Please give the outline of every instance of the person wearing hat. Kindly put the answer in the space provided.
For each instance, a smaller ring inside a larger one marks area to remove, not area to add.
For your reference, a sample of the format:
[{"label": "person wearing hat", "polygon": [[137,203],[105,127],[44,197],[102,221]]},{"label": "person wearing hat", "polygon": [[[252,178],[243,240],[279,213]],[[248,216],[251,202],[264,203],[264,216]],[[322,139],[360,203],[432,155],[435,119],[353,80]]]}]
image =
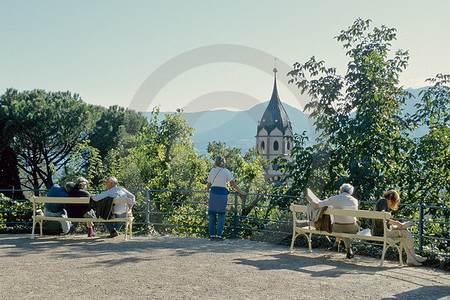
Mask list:
[{"label": "person wearing hat", "polygon": [[[95,212],[90,208],[88,204],[68,204],[67,207],[69,217],[82,218],[95,218]],[[90,193],[86,189],[89,182],[83,177],[79,177],[73,187],[73,188],[69,194],[70,197],[91,197]],[[96,235],[93,229],[93,222],[85,222],[88,230],[88,237],[92,237],[96,236]],[[78,223],[73,223],[72,230],[74,230],[78,225]]]},{"label": "person wearing hat", "polygon": [[[66,205],[61,203],[44,203],[44,216],[53,217],[61,217],[66,218],[68,217],[66,209]],[[71,191],[70,185],[66,187],[66,186],[62,187],[55,183],[49,190],[46,197],[69,197],[69,191]],[[69,234],[72,225],[72,221],[60,221],[61,226],[64,234]]]}]

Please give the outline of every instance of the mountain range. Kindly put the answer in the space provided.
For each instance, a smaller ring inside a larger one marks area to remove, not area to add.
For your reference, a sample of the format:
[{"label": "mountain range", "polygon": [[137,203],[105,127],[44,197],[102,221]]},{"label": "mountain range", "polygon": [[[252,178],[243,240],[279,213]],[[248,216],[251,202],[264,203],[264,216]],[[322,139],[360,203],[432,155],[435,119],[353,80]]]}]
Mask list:
[{"label": "mountain range", "polygon": [[[235,111],[222,109],[205,111],[184,113],[187,124],[195,129],[192,139],[199,154],[205,154],[208,143],[213,141],[224,142],[229,146],[241,148],[243,154],[252,147],[256,147],[256,133],[258,124],[268,104],[268,101],[258,104],[247,111]],[[282,103],[290,119],[294,133],[302,134],[305,130],[310,142],[314,141],[316,135],[313,124],[313,120],[306,114],[300,110],[284,103]],[[414,105],[417,101],[419,92],[425,88],[415,89],[406,89],[415,96],[403,107],[404,113],[413,113],[415,110]],[[151,114],[143,112],[143,116]],[[419,132],[423,135],[423,128]]]}]

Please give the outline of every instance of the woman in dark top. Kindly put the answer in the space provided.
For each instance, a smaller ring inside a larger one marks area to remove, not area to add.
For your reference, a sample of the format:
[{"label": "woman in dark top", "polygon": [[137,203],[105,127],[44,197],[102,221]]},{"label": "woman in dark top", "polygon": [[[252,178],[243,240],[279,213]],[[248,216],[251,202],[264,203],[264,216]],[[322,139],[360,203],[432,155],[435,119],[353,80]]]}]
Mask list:
[{"label": "woman in dark top", "polygon": [[[414,265],[418,266],[428,258],[415,254],[414,249],[414,240],[411,232],[406,228],[402,228],[403,224],[395,220],[389,219],[386,224],[388,230],[386,235],[390,238],[401,238],[407,255],[407,265]],[[400,202],[400,197],[397,191],[393,190],[389,190],[383,194],[383,198],[378,200],[376,203],[375,210],[378,211],[384,211],[389,212],[392,210],[397,210]],[[384,226],[383,221],[378,219],[379,220],[372,220],[371,232],[373,236],[383,236],[384,232]]]},{"label": "woman in dark top", "polygon": [[[78,218],[95,218],[95,212],[90,208],[88,204],[68,204],[67,206],[68,216]],[[85,190],[88,183],[86,179],[82,177],[79,177],[76,182],[73,190],[69,194],[70,197],[89,197],[91,196],[89,192]],[[92,222],[85,222],[88,229],[88,237],[92,237],[96,236],[94,231]],[[79,223],[74,223],[73,230],[74,230]]]}]

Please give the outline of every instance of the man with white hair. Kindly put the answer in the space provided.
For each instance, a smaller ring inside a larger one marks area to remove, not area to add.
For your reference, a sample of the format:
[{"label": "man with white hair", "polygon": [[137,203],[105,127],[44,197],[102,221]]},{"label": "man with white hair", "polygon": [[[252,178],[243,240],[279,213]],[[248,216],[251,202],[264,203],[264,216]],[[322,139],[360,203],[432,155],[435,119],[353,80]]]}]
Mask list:
[{"label": "man with white hair", "polygon": [[[115,177],[111,176],[106,179],[106,191],[100,194],[94,195],[92,197],[94,201],[98,201],[103,199],[107,197],[118,198],[128,198],[132,200],[132,202],[130,205],[130,211],[135,203],[135,196],[126,189],[122,187],[118,187],[118,181]],[[108,237],[111,238],[118,236],[118,232],[119,232],[124,222],[111,223],[107,222],[104,223],[110,234]],[[115,204],[113,208],[113,213],[116,218],[126,218],[126,203],[121,203],[119,204]]]},{"label": "man with white hair", "polygon": [[[312,204],[315,209],[325,206],[329,206],[336,209],[351,209],[358,210],[358,200],[351,196],[354,190],[353,186],[347,183],[343,183],[340,188],[339,195],[333,196],[329,198],[319,202],[318,204]],[[334,222],[333,220],[332,229],[333,232],[350,233],[356,233],[359,231],[359,227],[356,222],[356,217],[344,216],[333,216]],[[343,238],[347,251],[347,258],[353,258],[354,256],[353,252],[350,246],[350,238]]]}]

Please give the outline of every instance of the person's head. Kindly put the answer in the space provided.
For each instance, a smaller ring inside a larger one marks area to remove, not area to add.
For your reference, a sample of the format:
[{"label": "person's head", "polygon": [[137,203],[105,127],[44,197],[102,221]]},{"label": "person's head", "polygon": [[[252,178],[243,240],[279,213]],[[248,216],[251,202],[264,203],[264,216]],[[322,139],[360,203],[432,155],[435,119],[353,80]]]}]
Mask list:
[{"label": "person's head", "polygon": [[349,193],[347,194],[352,195],[354,190],[354,188],[351,184],[345,183],[341,185],[340,190],[340,194],[345,193]]},{"label": "person's head", "polygon": [[80,189],[86,189],[88,184],[88,181],[83,177],[78,177],[76,183],[76,187]]},{"label": "person's head", "polygon": [[118,179],[113,176],[107,178],[105,184],[106,182],[106,187],[108,191],[110,189],[117,186],[118,184]]},{"label": "person's head", "polygon": [[389,190],[383,194],[383,196],[387,201],[388,206],[393,210],[397,210],[398,209],[398,205],[400,202],[400,197],[397,191],[393,190]]},{"label": "person's head", "polygon": [[215,166],[218,167],[224,167],[226,162],[225,158],[222,156],[217,156],[215,159]]},{"label": "person's head", "polygon": [[71,182],[67,182],[64,186],[64,188],[67,193],[71,193],[75,188],[75,183]]}]

